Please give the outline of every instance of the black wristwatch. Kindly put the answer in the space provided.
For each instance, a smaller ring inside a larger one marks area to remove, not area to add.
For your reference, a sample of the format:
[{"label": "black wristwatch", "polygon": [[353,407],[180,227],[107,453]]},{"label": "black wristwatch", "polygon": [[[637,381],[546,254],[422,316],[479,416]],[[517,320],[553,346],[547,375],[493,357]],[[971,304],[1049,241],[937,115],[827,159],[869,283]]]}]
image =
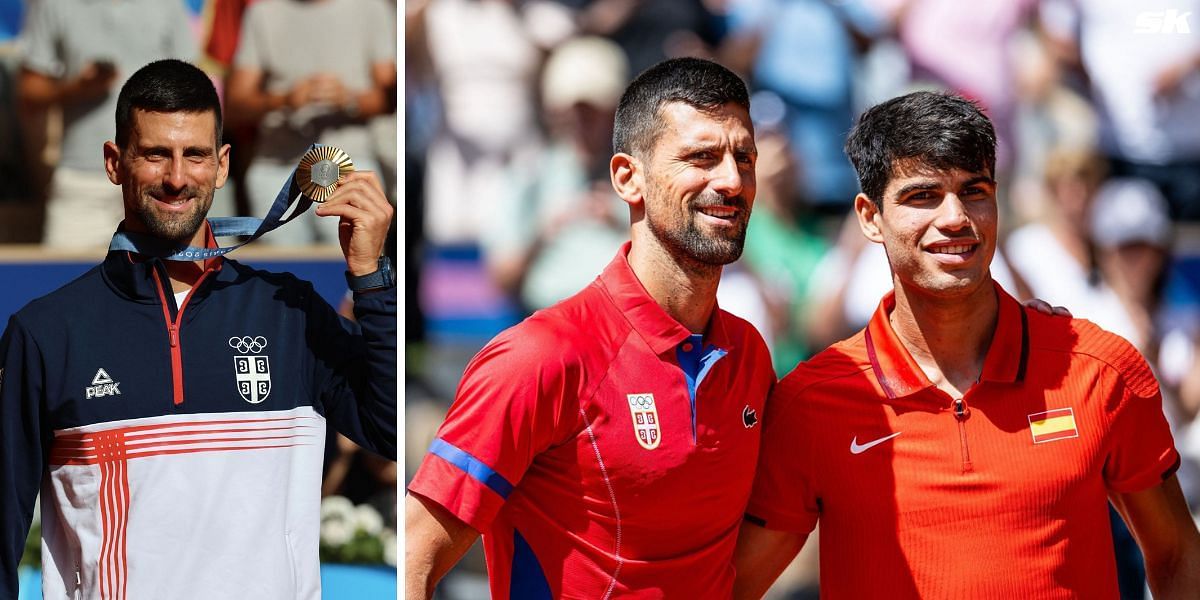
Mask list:
[{"label": "black wristwatch", "polygon": [[390,259],[385,255],[378,258],[376,271],[362,276],[354,276],[348,271],[345,272],[347,283],[351,291],[356,292],[394,286],[395,280],[391,265]]}]

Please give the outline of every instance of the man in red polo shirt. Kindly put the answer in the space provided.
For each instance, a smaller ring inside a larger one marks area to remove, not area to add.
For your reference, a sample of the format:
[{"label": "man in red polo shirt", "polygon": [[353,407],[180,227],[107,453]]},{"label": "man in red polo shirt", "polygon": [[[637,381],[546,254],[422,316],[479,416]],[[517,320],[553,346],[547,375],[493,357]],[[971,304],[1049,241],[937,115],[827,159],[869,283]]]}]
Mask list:
[{"label": "man in red polo shirt", "polygon": [[765,344],[752,325],[717,308],[716,291],[723,266],[739,257],[755,192],[755,146],[745,85],[726,68],[700,59],[671,59],[647,70],[631,83],[621,99],[616,116],[611,178],[615,191],[630,206],[631,238],[595,282],[566,301],[537,313],[490,342],[469,364],[448,415],[410,486],[406,504],[406,598],[428,598],[434,585],[482,532],[493,598],[728,598],[733,584],[732,552],[753,477],[760,437],[759,416],[775,378]]},{"label": "man in red polo shirt", "polygon": [[975,105],[957,96],[920,92],[888,101],[865,112],[845,145],[863,186],[854,205],[863,234],[886,248],[895,284],[865,329],[797,367],[773,390],[766,413],[759,467],[735,557],[737,598],[760,598],[820,521],[820,585],[823,598],[1116,598],[1118,593],[1107,507],[1110,499],[1131,527],[1145,556],[1149,583],[1156,598],[1200,598],[1200,539],[1173,473],[1180,462],[1163,415],[1158,385],[1142,357],[1124,340],[1086,321],[1047,316],[1023,307],[992,281],[988,270],[998,235],[993,126]]}]

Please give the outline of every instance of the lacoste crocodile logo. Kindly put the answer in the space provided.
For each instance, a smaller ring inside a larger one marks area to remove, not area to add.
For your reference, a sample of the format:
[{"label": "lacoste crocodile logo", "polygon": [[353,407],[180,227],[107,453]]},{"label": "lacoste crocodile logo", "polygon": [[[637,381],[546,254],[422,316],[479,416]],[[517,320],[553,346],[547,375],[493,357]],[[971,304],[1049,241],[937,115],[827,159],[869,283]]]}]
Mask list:
[{"label": "lacoste crocodile logo", "polygon": [[747,405],[745,406],[742,414],[744,427],[749,429],[755,426],[758,422],[756,411]]}]

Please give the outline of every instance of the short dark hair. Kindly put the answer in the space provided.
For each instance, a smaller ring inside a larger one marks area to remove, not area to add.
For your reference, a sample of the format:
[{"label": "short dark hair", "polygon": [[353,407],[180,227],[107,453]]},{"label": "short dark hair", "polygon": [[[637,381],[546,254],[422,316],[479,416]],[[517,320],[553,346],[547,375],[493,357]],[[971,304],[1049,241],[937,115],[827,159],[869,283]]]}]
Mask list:
[{"label": "short dark hair", "polygon": [[222,114],[219,97],[208,75],[190,63],[174,59],[165,59],[149,63],[138,70],[123,85],[118,97],[116,112],[116,145],[123,150],[128,142],[133,125],[133,110],[137,109],[153,112],[188,112],[199,113],[212,111],[215,117],[216,138],[217,146],[221,146],[222,132]]},{"label": "short dark hair", "polygon": [[960,169],[970,172],[985,171],[994,177],[995,166],[996,135],[992,123],[974,102],[953,94],[921,91],[891,99],[865,111],[851,131],[845,145],[845,151],[857,172],[862,192],[881,209],[885,188],[902,160],[939,170]]},{"label": "short dark hair", "polygon": [[665,60],[645,70],[630,83],[620,99],[615,116],[613,142],[614,152],[645,155],[651,151],[661,132],[661,110],[666,103],[683,102],[699,110],[711,111],[731,102],[749,110],[749,96],[745,83],[730,70],[714,62],[697,58],[686,57]]}]

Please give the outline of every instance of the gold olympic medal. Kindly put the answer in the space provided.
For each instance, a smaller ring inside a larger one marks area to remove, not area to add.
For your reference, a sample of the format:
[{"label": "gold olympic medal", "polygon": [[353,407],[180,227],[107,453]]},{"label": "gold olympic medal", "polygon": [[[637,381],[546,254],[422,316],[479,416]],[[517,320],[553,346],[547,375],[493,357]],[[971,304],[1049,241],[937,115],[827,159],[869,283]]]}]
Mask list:
[{"label": "gold olympic medal", "polygon": [[322,203],[333,193],[346,175],[355,170],[352,161],[348,154],[339,148],[331,146],[318,146],[309,150],[301,159],[296,174],[296,182],[303,194],[315,202]]}]

